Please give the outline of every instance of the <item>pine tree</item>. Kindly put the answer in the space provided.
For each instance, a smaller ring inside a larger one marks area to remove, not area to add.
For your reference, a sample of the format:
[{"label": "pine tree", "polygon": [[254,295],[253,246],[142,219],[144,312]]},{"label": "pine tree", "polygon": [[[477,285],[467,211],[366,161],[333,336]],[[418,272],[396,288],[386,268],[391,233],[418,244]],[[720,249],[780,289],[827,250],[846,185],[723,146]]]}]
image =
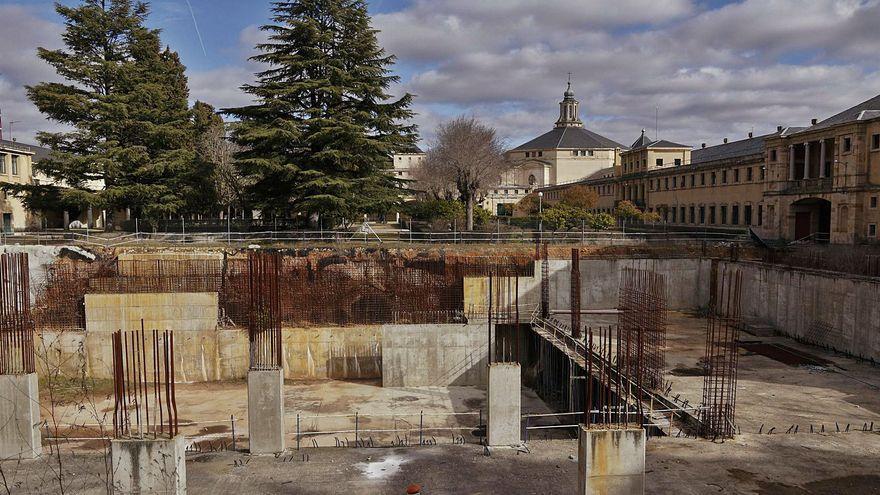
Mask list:
[{"label": "pine tree", "polygon": [[80,208],[87,206],[111,210],[131,209],[133,214],[151,218],[160,218],[202,207],[193,195],[205,180],[195,162],[192,115],[188,107],[188,89],[185,69],[176,53],[161,47],[159,31],[146,28],[143,23],[149,12],[147,4],[128,0],[87,0],[74,8],[58,4],[55,9],[65,21],[64,50],[38,49],[38,55],[66,79],[66,83],[41,83],[28,88],[28,96],[49,119],[71,126],[71,132],[39,133],[38,141],[54,150],[49,158],[40,162],[38,170],[62,186],[37,186],[21,191],[31,203],[51,197],[57,204]]},{"label": "pine tree", "polygon": [[259,54],[251,58],[267,65],[267,69],[257,74],[258,83],[243,86],[243,90],[255,97],[255,105],[225,110],[240,120],[232,135],[243,150],[238,157],[243,173],[251,178],[253,203],[265,212],[316,214],[334,220],[351,219],[358,213],[383,213],[398,201],[398,181],[389,172],[391,153],[414,146],[416,127],[402,123],[412,118],[410,94],[393,101],[387,91],[398,79],[389,70],[395,59],[379,46],[365,3],[361,0],[298,0],[273,3],[273,23],[261,28],[270,34],[268,42],[258,45]]}]

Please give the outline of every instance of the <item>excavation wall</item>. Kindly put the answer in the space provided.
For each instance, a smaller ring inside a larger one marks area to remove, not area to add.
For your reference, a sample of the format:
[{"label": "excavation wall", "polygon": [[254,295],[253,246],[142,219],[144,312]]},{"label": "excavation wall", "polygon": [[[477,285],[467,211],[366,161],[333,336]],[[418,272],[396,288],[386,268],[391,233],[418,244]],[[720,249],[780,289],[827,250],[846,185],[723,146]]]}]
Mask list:
[{"label": "excavation wall", "polygon": [[743,271],[742,309],[744,321],[772,325],[782,334],[824,347],[828,347],[863,358],[880,361],[880,279],[861,277],[821,271],[794,269],[760,263],[744,262],[732,263],[721,262],[721,266],[735,265]]}]

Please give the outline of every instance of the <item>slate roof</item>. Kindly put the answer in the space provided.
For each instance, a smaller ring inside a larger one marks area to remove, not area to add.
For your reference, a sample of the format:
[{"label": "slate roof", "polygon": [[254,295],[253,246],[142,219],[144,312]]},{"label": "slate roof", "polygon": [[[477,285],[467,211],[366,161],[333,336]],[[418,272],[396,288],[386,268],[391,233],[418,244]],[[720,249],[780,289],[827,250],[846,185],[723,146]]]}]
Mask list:
[{"label": "slate roof", "polygon": [[825,129],[837,125],[871,119],[880,117],[880,95],[876,96],[837,114],[814,125],[806,128],[803,132]]},{"label": "slate roof", "polygon": [[635,150],[647,148],[690,148],[690,146],[672,142],[667,140],[660,140],[652,141],[645,135],[645,131],[643,130],[639,138],[631,145],[631,150]]},{"label": "slate roof", "polygon": [[519,146],[511,151],[519,151],[539,149],[612,149],[617,148],[626,149],[625,146],[610,139],[588,130],[580,127],[558,127],[526,143]]},{"label": "slate roof", "polygon": [[695,149],[691,152],[691,164],[697,164],[704,163],[718,160],[729,159],[763,153],[765,139],[776,134],[775,133],[751,138],[703,148]]},{"label": "slate roof", "polygon": [[5,140],[0,140],[0,147],[4,147],[19,150],[24,152],[33,153],[32,162],[37,163],[42,159],[47,157],[51,151],[50,149],[23,143],[16,141],[12,141],[3,139]]}]

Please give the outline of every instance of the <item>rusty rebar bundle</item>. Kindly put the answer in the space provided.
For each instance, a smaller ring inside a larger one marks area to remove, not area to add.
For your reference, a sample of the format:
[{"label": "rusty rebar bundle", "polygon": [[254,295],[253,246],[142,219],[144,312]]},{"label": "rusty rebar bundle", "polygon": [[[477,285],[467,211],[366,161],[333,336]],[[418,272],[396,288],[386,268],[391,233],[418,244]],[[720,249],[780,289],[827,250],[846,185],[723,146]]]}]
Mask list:
[{"label": "rusty rebar bundle", "polygon": [[114,383],[114,415],[113,419],[115,438],[175,437],[179,431],[174,375],[174,336],[172,331],[152,330],[149,334],[144,330],[142,321],[142,329],[134,331],[116,331],[112,336]]},{"label": "rusty rebar bundle", "polygon": [[625,346],[621,339],[621,333],[609,325],[608,327],[586,328],[585,341],[585,394],[583,423],[588,428],[627,428],[631,420],[636,426],[640,426],[643,413],[641,400],[642,394],[642,354]]},{"label": "rusty rebar bundle", "polygon": [[28,257],[27,253],[7,253],[0,255],[0,375],[25,374],[35,373],[34,336],[34,325],[30,309],[30,291]]},{"label": "rusty rebar bundle", "polygon": [[702,435],[708,438],[728,438],[734,436],[739,329],[740,323],[742,274],[740,270],[725,266],[719,275],[719,262],[713,262],[712,269],[706,347],[704,362],[705,370],[701,419]]},{"label": "rusty rebar bundle", "polygon": [[[662,377],[665,364],[664,354],[666,342],[666,285],[664,276],[652,270],[632,268],[623,268],[619,296],[618,328],[625,350],[628,362],[638,362],[638,369],[631,371],[639,375],[639,381],[649,388],[659,388],[662,383]],[[639,355],[634,361],[631,356],[632,352]],[[627,375],[633,376],[628,370]]]},{"label": "rusty rebar bundle", "polygon": [[248,318],[249,352],[250,370],[267,370],[283,368],[282,351],[280,276],[281,266],[281,254],[276,251],[249,251],[248,256],[249,303]]},{"label": "rusty rebar bundle", "polygon": [[581,336],[581,303],[580,294],[581,290],[580,269],[580,251],[578,247],[571,250],[570,297],[570,313],[572,337],[579,340]]}]

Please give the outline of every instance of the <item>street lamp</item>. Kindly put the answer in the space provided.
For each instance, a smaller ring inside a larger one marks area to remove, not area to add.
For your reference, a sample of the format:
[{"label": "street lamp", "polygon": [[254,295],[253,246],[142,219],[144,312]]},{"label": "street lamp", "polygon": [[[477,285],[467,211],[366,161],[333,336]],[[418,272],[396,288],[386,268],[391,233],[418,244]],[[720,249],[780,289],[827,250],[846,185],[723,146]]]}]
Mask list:
[{"label": "street lamp", "polygon": [[543,192],[539,190],[538,194],[539,200],[539,238],[542,242],[543,225],[542,208],[542,204]]}]

